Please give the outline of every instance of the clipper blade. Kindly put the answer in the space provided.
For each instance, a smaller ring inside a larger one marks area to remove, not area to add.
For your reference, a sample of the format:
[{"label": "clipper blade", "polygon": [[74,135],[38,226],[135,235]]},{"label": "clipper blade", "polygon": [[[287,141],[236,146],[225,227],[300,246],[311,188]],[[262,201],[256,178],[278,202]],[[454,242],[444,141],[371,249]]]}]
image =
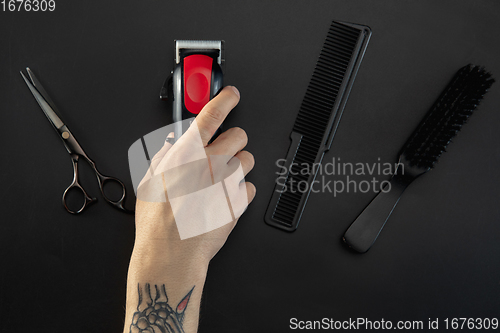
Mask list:
[{"label": "clipper blade", "polygon": [[223,65],[224,61],[224,56],[223,52],[224,40],[175,40],[175,63],[178,64],[182,58],[181,55],[182,50],[191,50],[189,51],[196,50],[219,50],[219,55],[217,61],[219,65]]}]

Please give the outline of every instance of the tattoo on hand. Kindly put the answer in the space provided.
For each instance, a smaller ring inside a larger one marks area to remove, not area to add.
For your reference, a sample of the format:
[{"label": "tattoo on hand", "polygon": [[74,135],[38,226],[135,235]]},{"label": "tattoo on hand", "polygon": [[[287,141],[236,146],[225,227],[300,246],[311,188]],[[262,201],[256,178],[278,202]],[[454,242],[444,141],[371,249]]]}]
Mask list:
[{"label": "tattoo on hand", "polygon": [[138,290],[139,300],[137,310],[134,314],[132,319],[132,323],[130,327],[130,333],[137,333],[141,332],[150,333],[184,333],[182,325],[184,317],[184,313],[187,307],[194,286],[179,303],[174,311],[168,303],[168,299],[164,284],[159,287],[154,284],[155,294],[154,300],[151,293],[150,283],[144,284],[144,293],[140,284],[138,284]]}]

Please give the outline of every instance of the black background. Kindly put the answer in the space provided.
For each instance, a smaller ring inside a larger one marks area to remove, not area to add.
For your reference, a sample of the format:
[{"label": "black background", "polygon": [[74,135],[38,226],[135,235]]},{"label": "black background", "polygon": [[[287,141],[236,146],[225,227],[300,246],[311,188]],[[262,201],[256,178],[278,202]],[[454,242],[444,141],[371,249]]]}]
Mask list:
[{"label": "black background", "polygon": [[[50,331],[55,332],[120,332],[123,323],[127,266],[134,239],[134,219],[113,209],[101,200],[80,216],[69,215],[60,204],[61,196],[72,177],[71,162],[62,145],[20,77],[18,71],[29,65],[51,93],[69,127],[103,172],[125,180],[131,192],[127,148],[140,137],[172,121],[165,103],[158,99],[159,88],[173,66],[174,39],[224,39],[226,43],[226,83],[240,88],[242,100],[226,121],[225,127],[242,126],[250,136],[247,149],[255,155],[256,167],[247,178],[257,186],[257,196],[211,264],[202,302],[200,332],[287,332],[292,316],[302,320],[366,318],[373,320],[423,320],[452,317],[494,317],[500,315],[500,215],[498,190],[500,161],[499,115],[500,83],[496,84],[434,170],[417,180],[404,195],[374,247],[365,256],[351,253],[339,242],[343,233],[375,193],[311,194],[299,229],[291,234],[267,226],[262,219],[274,186],[277,159],[284,157],[289,144],[288,137],[331,20],[335,19],[368,25],[374,31],[327,161],[335,157],[354,163],[395,162],[399,149],[458,68],[470,62],[482,65],[500,77],[498,32],[500,27],[500,3],[493,1],[180,1],[149,0],[133,1],[57,1],[55,12],[0,12],[0,105],[1,115],[0,332]],[[88,168],[82,166],[83,182],[89,192],[99,197],[95,178]],[[341,176],[328,176],[327,180],[345,179]]]}]

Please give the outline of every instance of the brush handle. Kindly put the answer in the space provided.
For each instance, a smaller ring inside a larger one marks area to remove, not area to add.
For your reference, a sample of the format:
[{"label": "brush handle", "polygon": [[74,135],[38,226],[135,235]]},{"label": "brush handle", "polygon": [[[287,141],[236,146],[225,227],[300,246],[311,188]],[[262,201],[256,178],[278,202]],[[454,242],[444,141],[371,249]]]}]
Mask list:
[{"label": "brush handle", "polygon": [[[384,188],[369,204],[356,219],[351,225],[342,238],[346,244],[354,250],[361,253],[367,252],[373,244],[377,238],[398,202],[401,196],[407,187],[415,178],[400,174],[396,172],[389,182]],[[389,191],[386,190],[390,186]]]}]

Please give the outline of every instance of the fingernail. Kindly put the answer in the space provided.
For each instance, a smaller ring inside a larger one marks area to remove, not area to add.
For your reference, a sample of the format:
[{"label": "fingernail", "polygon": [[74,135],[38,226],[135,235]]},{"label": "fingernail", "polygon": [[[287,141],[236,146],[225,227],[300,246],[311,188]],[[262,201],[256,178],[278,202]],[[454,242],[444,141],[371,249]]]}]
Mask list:
[{"label": "fingernail", "polygon": [[165,144],[168,143],[172,144],[172,146],[175,141],[174,138],[174,132],[170,132],[166,138],[165,143]]},{"label": "fingernail", "polygon": [[232,86],[230,86],[234,92],[238,97],[240,97],[240,93],[238,89],[236,87]]}]

